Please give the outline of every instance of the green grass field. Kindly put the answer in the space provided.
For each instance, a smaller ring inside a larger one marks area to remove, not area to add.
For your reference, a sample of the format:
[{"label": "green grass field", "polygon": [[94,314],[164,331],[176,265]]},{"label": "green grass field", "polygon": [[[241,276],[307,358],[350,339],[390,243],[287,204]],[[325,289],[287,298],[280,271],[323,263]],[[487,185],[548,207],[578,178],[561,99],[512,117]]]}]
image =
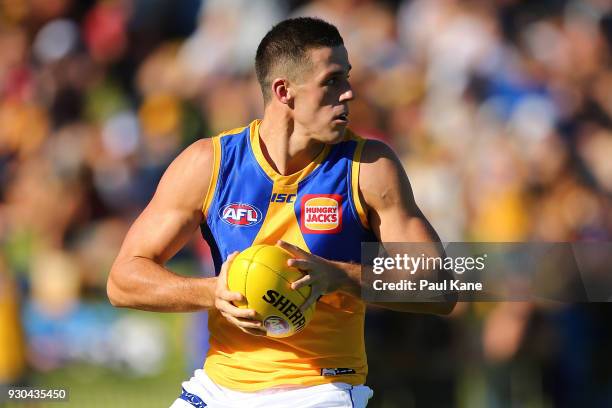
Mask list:
[{"label": "green grass field", "polygon": [[41,407],[62,408],[67,407],[90,408],[145,408],[168,407],[180,393],[181,383],[191,375],[187,372],[184,340],[185,326],[188,316],[179,314],[157,314],[131,311],[127,313],[138,313],[152,319],[160,321],[165,329],[169,343],[169,347],[163,368],[159,374],[143,377],[135,377],[128,374],[102,367],[82,364],[69,366],[47,373],[35,373],[30,378],[32,386],[46,389],[59,388],[67,388],[69,392],[69,400],[65,402],[39,402],[5,403],[6,408],[17,407]]}]

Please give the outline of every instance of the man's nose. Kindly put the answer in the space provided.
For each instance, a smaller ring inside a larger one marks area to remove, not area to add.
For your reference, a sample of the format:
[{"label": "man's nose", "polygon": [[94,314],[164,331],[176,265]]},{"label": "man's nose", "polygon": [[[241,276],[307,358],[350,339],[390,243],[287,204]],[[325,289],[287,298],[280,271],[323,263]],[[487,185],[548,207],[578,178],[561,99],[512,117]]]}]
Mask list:
[{"label": "man's nose", "polygon": [[340,102],[349,101],[354,99],[354,94],[351,86],[349,84],[347,88],[339,97]]}]

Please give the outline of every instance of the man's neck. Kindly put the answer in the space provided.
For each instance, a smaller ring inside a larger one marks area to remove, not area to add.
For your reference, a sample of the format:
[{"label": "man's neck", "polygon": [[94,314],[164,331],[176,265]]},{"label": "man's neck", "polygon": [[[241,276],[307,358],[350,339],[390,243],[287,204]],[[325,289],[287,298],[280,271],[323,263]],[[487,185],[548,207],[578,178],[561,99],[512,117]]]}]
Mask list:
[{"label": "man's neck", "polygon": [[286,175],[292,174],[297,172],[304,168],[315,159],[325,146],[323,143],[314,141],[301,129],[295,123],[293,119],[283,112],[273,112],[267,109],[263,119],[259,127],[260,144],[262,152],[269,163],[279,174]]}]

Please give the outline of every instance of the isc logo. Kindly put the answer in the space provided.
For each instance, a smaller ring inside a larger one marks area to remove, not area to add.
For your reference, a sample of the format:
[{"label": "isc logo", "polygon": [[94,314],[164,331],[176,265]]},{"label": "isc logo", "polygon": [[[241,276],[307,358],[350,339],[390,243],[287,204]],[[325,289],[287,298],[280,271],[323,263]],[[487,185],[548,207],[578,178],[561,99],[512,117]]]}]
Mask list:
[{"label": "isc logo", "polygon": [[282,203],[284,202],[289,203],[293,203],[295,200],[296,194],[275,193],[273,193],[271,197],[270,202],[275,203]]},{"label": "isc logo", "polygon": [[222,220],[230,225],[241,226],[248,226],[256,224],[260,222],[262,218],[261,211],[256,207],[249,204],[239,203],[232,203],[222,207],[219,214]]}]

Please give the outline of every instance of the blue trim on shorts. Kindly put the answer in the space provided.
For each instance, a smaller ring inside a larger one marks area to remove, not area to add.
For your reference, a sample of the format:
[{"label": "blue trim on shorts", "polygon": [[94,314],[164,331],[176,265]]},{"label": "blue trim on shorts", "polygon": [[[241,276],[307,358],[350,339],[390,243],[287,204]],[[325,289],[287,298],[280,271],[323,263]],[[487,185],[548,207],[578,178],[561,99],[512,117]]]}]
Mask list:
[{"label": "blue trim on shorts", "polygon": [[187,402],[193,406],[197,408],[202,408],[207,407],[207,405],[199,396],[192,394],[188,392],[183,388],[182,387],[182,392],[179,398],[186,401]]},{"label": "blue trim on shorts", "polygon": [[347,391],[349,391],[349,394],[351,402],[351,407],[354,408],[354,403],[352,395],[352,391],[353,387],[351,384],[351,388]]}]

